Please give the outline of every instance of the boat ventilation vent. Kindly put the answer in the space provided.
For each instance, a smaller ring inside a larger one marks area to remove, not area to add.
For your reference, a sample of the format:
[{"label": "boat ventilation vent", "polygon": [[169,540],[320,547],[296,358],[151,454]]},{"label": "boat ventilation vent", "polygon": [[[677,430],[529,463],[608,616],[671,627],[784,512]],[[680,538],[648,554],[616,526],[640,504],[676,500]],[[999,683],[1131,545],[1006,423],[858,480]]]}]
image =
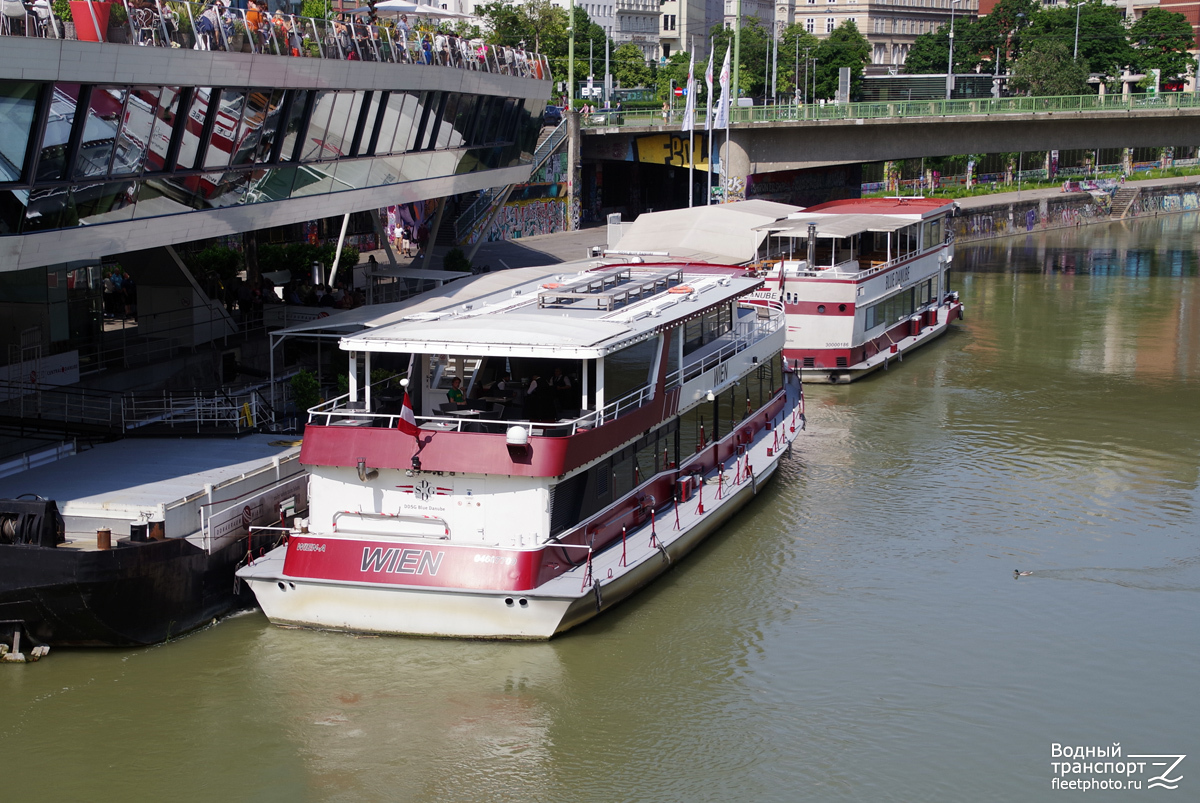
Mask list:
[{"label": "boat ventilation vent", "polygon": [[581,276],[582,280],[569,283],[549,282],[542,285],[538,293],[538,308],[557,307],[572,307],[610,311],[624,307],[638,300],[661,293],[683,284],[683,273],[681,269],[636,269],[626,266],[612,270],[596,271]]},{"label": "boat ventilation vent", "polygon": [[848,362],[846,357],[836,357],[836,367],[843,368],[847,367]]},{"label": "boat ventilation vent", "polygon": [[811,357],[803,357],[803,368],[809,369],[815,367],[815,358],[810,356]]}]

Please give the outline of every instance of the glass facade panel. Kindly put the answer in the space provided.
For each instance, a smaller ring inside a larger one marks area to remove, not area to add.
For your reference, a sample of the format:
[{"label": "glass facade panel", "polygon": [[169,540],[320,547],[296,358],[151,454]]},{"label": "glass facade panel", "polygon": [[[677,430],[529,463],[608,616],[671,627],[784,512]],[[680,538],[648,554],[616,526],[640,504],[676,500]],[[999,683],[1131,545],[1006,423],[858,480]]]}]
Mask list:
[{"label": "glass facade panel", "polygon": [[201,145],[200,138],[207,115],[210,98],[214,90],[208,86],[195,89],[185,122],[185,126],[177,159],[172,169],[192,169],[198,166],[199,149]]},{"label": "glass facade panel", "polygon": [[433,145],[434,149],[441,149],[461,147],[461,138],[454,129],[460,97],[458,93],[448,94],[444,107],[441,112],[439,129]]},{"label": "glass facade panel", "polygon": [[330,117],[338,92],[323,91],[318,93],[311,118],[305,135],[305,139],[302,151],[301,161],[308,162],[332,157],[325,146],[330,121]]},{"label": "glass facade panel", "polygon": [[126,100],[124,116],[116,142],[110,171],[112,175],[126,175],[139,173],[144,163],[154,124],[155,114],[161,91],[157,88],[136,88],[129,92]]},{"label": "glass facade panel", "polygon": [[340,92],[335,99],[327,131],[325,152],[322,158],[338,158],[348,155],[359,112],[361,108],[362,92]]},{"label": "glass facade panel", "polygon": [[73,185],[71,189],[72,200],[80,225],[90,225],[122,221],[131,219],[134,210],[135,186],[132,181]]},{"label": "glass facade panel", "polygon": [[101,177],[107,176],[123,114],[127,92],[125,87],[98,86],[92,89],[88,102],[88,108],[78,152],[72,173],[74,178]]},{"label": "glass facade panel", "polygon": [[39,85],[32,82],[10,81],[0,81],[0,181],[19,181],[24,164],[36,109]]},{"label": "glass facade panel", "polygon": [[294,93],[293,102],[283,129],[284,133],[284,140],[280,155],[280,161],[293,161],[297,141],[300,134],[300,128],[303,121],[304,110],[308,99],[309,90],[299,90]]},{"label": "glass facade panel", "polygon": [[240,129],[246,100],[246,91],[233,89],[222,90],[218,110],[207,145],[203,165],[205,169],[223,168],[229,166],[236,138]]},{"label": "glass facade panel", "polygon": [[81,88],[79,84],[69,83],[59,83],[54,86],[50,112],[43,135],[36,176],[38,181],[51,181],[61,179],[65,163],[67,145],[69,140],[74,119],[76,103]]},{"label": "glass facade panel", "polygon": [[234,166],[255,163],[263,163],[269,159],[280,115],[279,108],[284,95],[282,90],[250,90],[247,94],[245,110],[238,130],[233,157],[230,163]]},{"label": "glass facade panel", "polygon": [[146,156],[144,171],[155,172],[164,170],[167,153],[170,144],[172,129],[178,113],[182,92],[182,87],[164,87],[154,112],[155,116],[149,142],[149,148]]},{"label": "glass facade panel", "polygon": [[[537,123],[518,100],[444,92],[372,92],[364,113],[366,92],[262,89],[212,89],[204,87],[100,86],[0,81],[0,129],[12,134],[0,143],[0,179],[18,180],[30,153],[28,131],[43,131],[33,184],[0,196],[0,234],[17,234],[154,217],[444,177],[515,163],[529,131],[536,133]],[[270,167],[273,152],[282,163],[303,155],[308,164]],[[493,147],[470,148],[472,141],[496,143]]]}]

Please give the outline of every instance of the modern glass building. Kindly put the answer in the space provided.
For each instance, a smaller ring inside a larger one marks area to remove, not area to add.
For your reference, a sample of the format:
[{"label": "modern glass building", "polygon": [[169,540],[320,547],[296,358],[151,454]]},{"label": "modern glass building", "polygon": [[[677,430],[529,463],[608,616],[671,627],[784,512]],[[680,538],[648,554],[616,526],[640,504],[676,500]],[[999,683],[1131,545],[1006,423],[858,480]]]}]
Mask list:
[{"label": "modern glass building", "polygon": [[[517,183],[527,179],[544,108],[553,88],[545,62],[530,54],[467,48],[428,63],[394,48],[388,61],[377,46],[372,60],[336,59],[332,49],[311,48],[311,56],[112,44],[10,35],[0,40],[0,346],[51,355],[78,348],[84,371],[99,331],[100,258],[108,256]],[[143,307],[206,309],[210,302],[183,277],[161,282],[178,285],[185,296],[143,284]]]}]

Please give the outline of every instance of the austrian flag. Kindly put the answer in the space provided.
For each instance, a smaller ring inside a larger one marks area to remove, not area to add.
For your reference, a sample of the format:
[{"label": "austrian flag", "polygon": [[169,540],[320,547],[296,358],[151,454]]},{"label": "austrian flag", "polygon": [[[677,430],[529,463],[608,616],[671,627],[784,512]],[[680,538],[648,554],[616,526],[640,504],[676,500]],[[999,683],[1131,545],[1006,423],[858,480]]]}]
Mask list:
[{"label": "austrian flag", "polygon": [[418,428],[416,422],[409,395],[406,390],[403,398],[402,409],[397,424],[397,428],[402,432],[415,438],[418,434]]}]

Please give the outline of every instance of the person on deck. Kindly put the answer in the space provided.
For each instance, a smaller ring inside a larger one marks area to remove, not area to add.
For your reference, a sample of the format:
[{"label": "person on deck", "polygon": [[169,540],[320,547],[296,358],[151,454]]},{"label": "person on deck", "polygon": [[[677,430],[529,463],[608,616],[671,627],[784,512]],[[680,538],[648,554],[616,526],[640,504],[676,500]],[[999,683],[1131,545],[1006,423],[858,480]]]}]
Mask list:
[{"label": "person on deck", "polygon": [[461,379],[456,377],[451,382],[451,386],[447,394],[447,400],[461,409],[465,406],[466,399],[461,388]]}]

